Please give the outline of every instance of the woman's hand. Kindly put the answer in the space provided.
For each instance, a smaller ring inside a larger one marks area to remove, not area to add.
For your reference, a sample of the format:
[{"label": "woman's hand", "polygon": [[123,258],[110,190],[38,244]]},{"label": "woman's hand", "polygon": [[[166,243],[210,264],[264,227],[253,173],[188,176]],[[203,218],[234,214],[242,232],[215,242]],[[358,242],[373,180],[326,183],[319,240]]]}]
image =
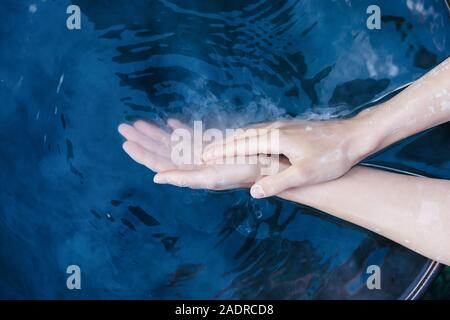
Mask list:
[{"label": "woman's hand", "polygon": [[[366,132],[367,127],[354,118],[350,120],[324,121],[308,121],[292,120],[280,121],[249,127],[251,129],[228,137],[223,141],[214,142],[206,147],[203,153],[203,160],[207,162],[224,157],[251,156],[265,154],[282,154],[288,159],[291,165],[277,174],[263,177],[254,183],[251,189],[252,197],[261,198],[275,195],[289,188],[309,185],[336,179],[344,174],[374,149],[376,142],[371,137],[370,133]],[[267,136],[278,137],[278,141],[261,143]],[[273,130],[278,130],[278,134],[274,134]]]},{"label": "woman's hand", "polygon": [[[251,189],[251,194],[257,198],[271,196],[289,188],[308,185],[335,179],[343,175],[353,166],[367,156],[407,137],[450,120],[450,57],[391,99],[381,104],[365,110],[350,120],[312,122],[295,120],[270,123],[257,127],[260,131],[237,134],[222,142],[215,143],[207,147],[203,155],[205,162],[215,158],[277,153],[285,155],[292,165],[287,169],[275,175],[261,178]],[[274,135],[269,132],[275,130],[279,131],[279,144],[273,148],[273,143],[269,144],[263,138]],[[258,140],[262,138],[263,144]]]},{"label": "woman's hand", "polygon": [[[254,182],[262,177],[261,170],[263,165],[266,170],[270,170],[268,166],[274,166],[274,168],[286,168],[287,164],[280,165],[272,158],[263,155],[259,156],[250,156],[245,159],[244,164],[215,164],[213,163],[196,165],[184,164],[176,164],[172,161],[171,156],[173,146],[170,137],[170,133],[154,125],[140,119],[132,125],[122,124],[118,127],[119,132],[128,140],[123,145],[123,149],[132,159],[157,173],[154,178],[155,183],[166,184],[170,184],[181,187],[187,187],[197,189],[222,190],[237,188],[249,188]],[[192,130],[177,120],[173,119],[169,119],[167,123],[169,128],[173,130],[180,129]]]}]

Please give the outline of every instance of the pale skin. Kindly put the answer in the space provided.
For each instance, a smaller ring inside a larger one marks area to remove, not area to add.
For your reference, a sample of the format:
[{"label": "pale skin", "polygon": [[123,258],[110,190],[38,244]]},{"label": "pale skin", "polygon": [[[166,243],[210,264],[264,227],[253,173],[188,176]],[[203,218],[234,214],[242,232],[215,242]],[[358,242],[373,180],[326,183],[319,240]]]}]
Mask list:
[{"label": "pale skin", "polygon": [[[246,156],[258,154],[271,154],[275,152],[286,156],[292,165],[278,174],[260,178],[251,188],[251,195],[256,198],[272,196],[292,187],[305,186],[338,178],[367,156],[376,152],[397,141],[450,120],[450,57],[445,61],[390,100],[373,108],[366,109],[355,117],[347,120],[325,121],[309,121],[293,120],[279,121],[258,125],[259,130],[253,130],[227,137],[224,141],[217,141],[206,147],[203,153],[203,160],[210,161],[223,157]],[[279,130],[279,144],[276,150],[271,150],[269,144],[259,143],[271,130]]]},{"label": "pale skin", "polygon": [[[445,180],[415,177],[381,171],[354,165],[366,156],[410,135],[450,120],[450,64],[449,59],[395,97],[387,102],[362,112],[353,119],[317,122],[292,120],[260,125],[265,128],[279,128],[286,133],[281,137],[280,152],[281,156],[277,175],[262,176],[259,165],[249,164],[235,165],[214,163],[214,158],[223,155],[217,149],[218,144],[223,145],[225,156],[237,156],[225,146],[232,140],[240,140],[238,136],[232,137],[205,150],[204,157],[206,161],[199,165],[174,165],[170,158],[171,150],[170,133],[150,123],[138,121],[132,125],[125,124],[119,125],[119,131],[127,140],[123,146],[124,150],[137,162],[157,173],[154,178],[155,183],[165,183],[183,187],[219,190],[238,188],[252,188],[264,182],[264,187],[274,185],[273,189],[264,189],[264,196],[275,194],[279,197],[316,208],[380,234],[431,259],[450,265],[450,189],[450,182]],[[262,150],[256,146],[246,149],[245,157],[258,157],[270,161],[270,150]],[[185,126],[177,120],[169,119],[168,126],[171,130]],[[287,178],[286,184],[281,183]]]}]

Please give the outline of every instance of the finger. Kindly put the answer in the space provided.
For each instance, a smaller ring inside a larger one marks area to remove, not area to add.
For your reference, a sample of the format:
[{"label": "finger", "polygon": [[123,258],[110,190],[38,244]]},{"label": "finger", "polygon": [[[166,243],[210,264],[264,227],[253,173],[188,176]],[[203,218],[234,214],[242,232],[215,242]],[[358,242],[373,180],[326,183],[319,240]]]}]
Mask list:
[{"label": "finger", "polygon": [[137,120],[133,125],[137,130],[149,137],[157,141],[160,141],[167,145],[171,145],[169,143],[170,137],[169,133],[168,133],[157,126],[142,120]]},{"label": "finger", "polygon": [[147,150],[147,151],[156,153],[163,156],[167,156],[170,151],[168,147],[164,144],[160,142],[156,141],[145,135],[134,127],[130,125],[126,124],[121,124],[118,129],[119,133],[123,136],[128,140],[134,142],[138,144]]},{"label": "finger", "polygon": [[183,129],[187,130],[192,131],[190,127],[185,124],[177,119],[173,118],[169,118],[167,121],[167,125],[173,130],[179,129]]},{"label": "finger", "polygon": [[238,129],[233,130],[233,133],[226,136],[225,139],[218,139],[208,145],[204,148],[203,155],[204,157],[208,157],[212,151],[212,150],[216,148],[221,147],[225,144],[232,143],[237,140],[258,136],[267,133],[267,130],[258,130],[258,126],[262,128],[263,124],[259,124],[254,126]]},{"label": "finger", "polygon": [[134,142],[130,141],[126,141],[122,146],[125,152],[136,162],[145,166],[149,169],[155,172],[158,172],[164,170],[168,170],[176,168],[169,158],[166,158],[151,152],[145,149],[141,146]]},{"label": "finger", "polygon": [[154,176],[154,182],[160,184],[169,184],[180,187],[188,187],[194,189],[210,189],[215,190],[217,186],[216,182],[217,178],[216,174],[208,168],[200,168],[195,170],[172,170],[160,172]]},{"label": "finger", "polygon": [[229,142],[221,146],[213,147],[203,154],[203,161],[210,161],[214,159],[218,159],[226,157],[247,156],[261,154],[280,154],[279,145],[279,140],[276,136],[271,133],[267,133],[259,136],[252,136],[237,140]]},{"label": "finger", "polygon": [[272,196],[276,195],[285,190],[293,187],[297,187],[305,184],[307,181],[306,177],[301,172],[298,166],[291,166],[277,174],[269,176],[264,177],[259,180],[251,187],[250,192],[253,197],[258,199]]},{"label": "finger", "polygon": [[271,129],[278,129],[291,123],[293,121],[285,120],[279,120],[272,122],[266,122],[253,124],[242,128],[233,129],[232,133],[226,135],[225,139],[222,139],[215,141],[206,147],[205,150],[206,152],[209,148],[213,148],[223,144],[237,140],[255,136],[260,136],[265,134]]},{"label": "finger", "polygon": [[230,141],[244,138],[262,134],[266,131],[261,129],[269,129],[270,124],[266,123],[258,123],[256,124],[250,125],[240,129],[238,127],[237,129],[233,129],[232,134],[230,134],[226,135],[224,142],[228,142]]},{"label": "finger", "polygon": [[231,134],[226,132],[226,134],[225,139],[218,139],[216,140],[205,148],[205,152],[209,148],[216,147],[225,143],[240,139],[257,135],[262,134],[264,130],[257,130],[260,129],[268,128],[268,124],[266,123],[258,123],[256,124],[250,125],[243,128],[239,128],[233,129]]}]

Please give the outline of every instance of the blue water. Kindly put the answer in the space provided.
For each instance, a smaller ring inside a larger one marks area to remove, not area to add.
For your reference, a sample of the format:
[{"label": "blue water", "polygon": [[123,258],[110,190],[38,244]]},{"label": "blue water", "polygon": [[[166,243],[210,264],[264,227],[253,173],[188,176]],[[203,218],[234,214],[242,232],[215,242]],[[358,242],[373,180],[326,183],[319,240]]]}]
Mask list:
[{"label": "blue water", "polygon": [[[374,234],[311,209],[277,199],[253,200],[245,190],[218,192],[196,191],[152,184],[152,173],[130,160],[121,149],[122,139],[116,131],[117,124],[143,117],[161,124],[170,115],[188,122],[201,119],[209,125],[224,128],[291,115],[305,118],[343,116],[419,77],[450,54],[450,20],[443,1],[317,1],[163,1],[76,1],[82,12],[81,30],[66,29],[68,1],[30,1],[2,0],[0,8],[0,298],[40,299],[121,298],[157,299],[176,298],[264,298],[295,299],[322,298],[398,298],[421,273],[428,260]],[[374,163],[450,179],[450,126],[446,124],[401,142],[367,161]],[[380,291],[366,290],[364,269],[376,261],[386,273]],[[368,30],[365,26],[367,5],[379,4],[383,17],[382,30]],[[81,266],[82,290],[67,290],[66,267],[73,264]]]}]

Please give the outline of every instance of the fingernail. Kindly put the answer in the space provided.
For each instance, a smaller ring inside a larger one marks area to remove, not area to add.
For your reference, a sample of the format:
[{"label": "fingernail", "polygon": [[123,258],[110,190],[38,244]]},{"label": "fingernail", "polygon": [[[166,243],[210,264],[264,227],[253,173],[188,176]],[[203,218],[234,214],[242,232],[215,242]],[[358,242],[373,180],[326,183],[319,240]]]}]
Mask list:
[{"label": "fingernail", "polygon": [[263,188],[259,185],[255,185],[251,188],[250,192],[252,196],[253,197],[258,199],[260,198],[264,198],[265,196],[265,194]]},{"label": "fingernail", "polygon": [[162,184],[166,183],[166,179],[165,178],[160,176],[161,175],[155,175],[153,179],[154,182],[158,184]]}]

